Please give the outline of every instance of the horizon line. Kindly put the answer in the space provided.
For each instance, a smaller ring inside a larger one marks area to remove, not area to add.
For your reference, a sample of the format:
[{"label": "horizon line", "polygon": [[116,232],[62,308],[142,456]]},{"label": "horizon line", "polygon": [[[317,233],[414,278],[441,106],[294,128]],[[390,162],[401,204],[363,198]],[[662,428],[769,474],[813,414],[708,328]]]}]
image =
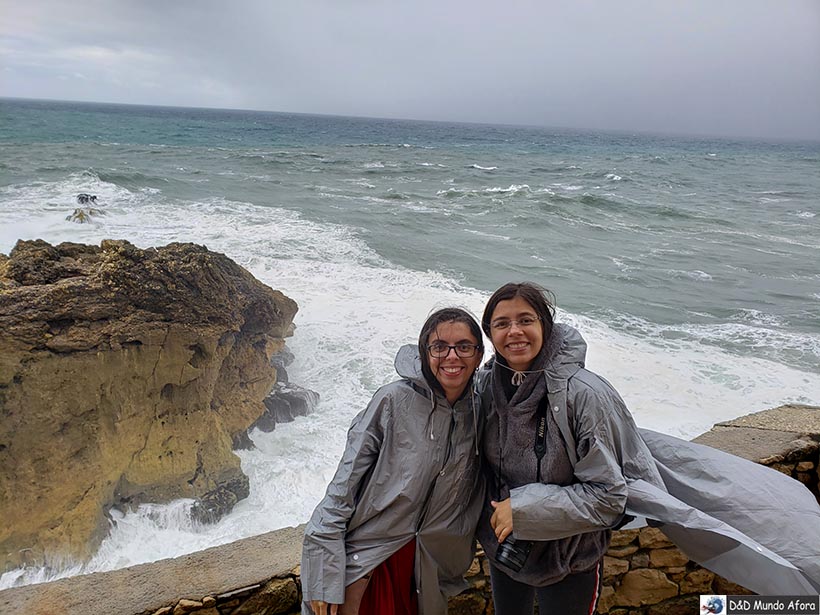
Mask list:
[{"label": "horizon line", "polygon": [[458,120],[412,118],[305,112],[229,107],[192,106],[166,104],[65,99],[57,98],[36,98],[20,96],[0,96],[0,100],[61,103],[173,109],[257,113],[366,120],[444,124],[493,127],[518,128],[595,133],[628,134],[645,136],[702,139],[710,139],[748,141],[759,141],[773,143],[805,143],[820,144],[820,136],[806,138],[747,135],[674,132],[666,132],[647,129],[606,128],[499,122],[485,122]]}]

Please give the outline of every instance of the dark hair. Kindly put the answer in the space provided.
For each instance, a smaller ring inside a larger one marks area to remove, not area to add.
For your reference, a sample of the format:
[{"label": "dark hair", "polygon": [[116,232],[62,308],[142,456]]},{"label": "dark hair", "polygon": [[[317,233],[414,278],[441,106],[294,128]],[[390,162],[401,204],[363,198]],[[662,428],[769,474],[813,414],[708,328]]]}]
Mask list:
[{"label": "dark hair", "polygon": [[520,297],[527,301],[535,311],[541,322],[545,342],[550,336],[553,328],[555,311],[554,305],[555,299],[551,292],[532,282],[523,282],[519,283],[507,283],[495,291],[488,301],[484,310],[482,318],[482,329],[491,340],[491,324],[492,316],[498,304],[502,301]]},{"label": "dark hair", "polygon": [[430,359],[427,347],[429,339],[439,325],[443,323],[457,322],[466,324],[477,341],[479,354],[483,352],[484,345],[481,330],[475,318],[464,309],[452,307],[437,310],[428,317],[420,332],[418,344],[423,376],[430,387],[434,390],[445,394],[430,366]]}]

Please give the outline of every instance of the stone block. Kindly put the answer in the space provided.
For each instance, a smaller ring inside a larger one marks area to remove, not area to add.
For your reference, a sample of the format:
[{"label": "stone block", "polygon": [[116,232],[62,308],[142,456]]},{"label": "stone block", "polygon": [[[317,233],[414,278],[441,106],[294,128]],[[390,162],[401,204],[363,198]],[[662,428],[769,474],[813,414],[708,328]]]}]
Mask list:
[{"label": "stone block", "polygon": [[682,581],[686,574],[686,567],[676,567],[672,568],[667,568],[663,569],[668,578],[675,583],[679,585],[681,581]]},{"label": "stone block", "polygon": [[650,551],[650,563],[651,567],[659,568],[668,567],[677,567],[684,566],[689,562],[689,558],[682,553],[676,548],[665,548],[663,549],[654,549]]},{"label": "stone block", "polygon": [[765,410],[742,416],[727,422],[718,424],[740,427],[756,428],[760,431],[781,430],[796,433],[820,433],[820,407],[800,404],[786,404],[776,408]]},{"label": "stone block", "polygon": [[811,461],[801,461],[796,464],[796,470],[799,472],[810,472],[815,469],[815,464]]},{"label": "stone block", "polygon": [[170,615],[172,611],[173,607],[169,606],[167,606],[159,609],[155,611],[152,615]]},{"label": "stone block", "polygon": [[238,607],[241,603],[241,599],[233,599],[220,604],[221,612],[226,613],[231,613],[234,608]]},{"label": "stone block", "polygon": [[776,462],[777,463],[772,463],[769,467],[789,476],[791,476],[795,468],[795,464],[788,463]]},{"label": "stone block", "polygon": [[699,596],[685,596],[668,600],[659,604],[653,605],[646,611],[647,615],[691,615],[699,612]]},{"label": "stone block", "polygon": [[262,588],[262,584],[253,584],[229,591],[216,596],[218,603],[222,606],[228,601],[236,599],[243,599],[253,594],[258,590]]},{"label": "stone block", "polygon": [[488,580],[484,578],[480,577],[472,582],[471,587],[479,591],[489,591]]},{"label": "stone block", "polygon": [[472,563],[466,574],[467,577],[471,577],[477,575],[481,572],[481,564],[477,558],[472,561]]},{"label": "stone block", "polygon": [[630,560],[630,564],[632,569],[639,568],[648,568],[650,565],[650,557],[648,551],[639,551],[631,556]]},{"label": "stone block", "polygon": [[668,579],[664,573],[658,570],[650,569],[631,570],[625,574],[620,585],[616,591],[615,604],[619,606],[640,606],[654,604],[678,595],[679,589],[677,585]]},{"label": "stone block", "polygon": [[603,559],[603,582],[606,583],[610,582],[615,578],[625,573],[629,570],[630,566],[629,562],[625,560],[608,556],[605,555]]},{"label": "stone block", "polygon": [[627,545],[633,542],[639,533],[639,529],[631,529],[629,530],[619,530],[612,533],[610,546],[618,547]]},{"label": "stone block", "polygon": [[692,572],[688,573],[680,583],[680,588],[681,594],[712,594],[712,585],[715,578],[715,574],[705,569],[699,569]]},{"label": "stone block", "polygon": [[295,581],[290,578],[273,578],[260,591],[251,596],[237,609],[230,615],[277,615],[287,613],[295,607],[298,599],[298,591]]},{"label": "stone block", "polygon": [[597,613],[602,614],[607,614],[614,605],[615,589],[608,585],[603,585],[601,590],[597,607]]},{"label": "stone block", "polygon": [[189,600],[185,599],[181,599],[173,609],[173,615],[181,615],[193,612],[202,609],[203,605],[201,602],[197,601]]},{"label": "stone block", "polygon": [[639,539],[640,546],[643,548],[652,548],[654,549],[674,546],[662,532],[662,531],[656,528],[647,527],[640,530]]},{"label": "stone block", "polygon": [[453,597],[448,600],[448,613],[451,615],[473,615],[479,613],[483,613],[487,604],[487,599],[478,592],[468,591]]},{"label": "stone block", "polygon": [[797,472],[796,477],[800,482],[808,486],[812,483],[814,478],[811,474],[804,472]]},{"label": "stone block", "polygon": [[639,548],[635,545],[628,545],[623,547],[610,547],[606,554],[614,558],[625,558],[637,552]]}]

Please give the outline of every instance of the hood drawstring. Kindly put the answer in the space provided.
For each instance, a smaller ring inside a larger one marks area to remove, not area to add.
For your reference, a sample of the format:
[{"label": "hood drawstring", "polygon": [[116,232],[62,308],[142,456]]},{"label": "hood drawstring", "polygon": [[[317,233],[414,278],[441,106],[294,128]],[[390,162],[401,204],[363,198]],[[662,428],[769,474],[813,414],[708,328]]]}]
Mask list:
[{"label": "hood drawstring", "polygon": [[431,409],[428,415],[427,423],[430,429],[430,439],[433,440],[435,439],[433,428],[433,424],[432,417],[433,419],[433,414],[436,408],[436,400],[435,393],[431,390]]},{"label": "hood drawstring", "polygon": [[507,370],[512,372],[511,383],[515,386],[520,386],[524,381],[527,375],[537,373],[542,373],[546,374],[547,368],[536,370],[517,370],[499,361],[495,361],[495,364]]},{"label": "hood drawstring", "polygon": [[476,407],[477,387],[476,378],[474,374],[473,378],[471,400],[471,406],[473,418],[474,433],[474,437],[475,453],[477,457],[479,455],[478,440],[478,433],[477,426],[478,420]]}]

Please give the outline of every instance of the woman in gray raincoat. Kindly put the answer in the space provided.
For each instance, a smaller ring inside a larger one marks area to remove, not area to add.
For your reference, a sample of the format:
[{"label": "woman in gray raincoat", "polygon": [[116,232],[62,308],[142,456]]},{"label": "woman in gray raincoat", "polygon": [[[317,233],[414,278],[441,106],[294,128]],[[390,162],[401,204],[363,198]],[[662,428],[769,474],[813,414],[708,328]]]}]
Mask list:
[{"label": "woman in gray raincoat", "polygon": [[481,374],[486,418],[483,448],[487,463],[488,495],[477,533],[489,560],[496,615],[531,613],[537,593],[540,613],[585,614],[594,612],[600,586],[601,561],[609,545],[610,532],[627,514],[641,517],[660,527],[691,559],[760,594],[812,594],[820,587],[820,507],[805,486],[775,471],[719,451],[646,430],[638,430],[621,397],[608,382],[584,368],[586,344],[574,328],[553,323],[553,308],[543,289],[531,283],[504,285],[490,297],[481,322],[495,349],[495,357]]},{"label": "woman in gray raincoat", "polygon": [[439,615],[447,613],[447,598],[466,588],[463,576],[473,559],[474,532],[483,498],[479,467],[479,404],[471,383],[484,353],[481,332],[474,318],[462,309],[450,308],[432,313],[422,329],[417,346],[402,346],[394,363],[401,379],[379,389],[366,409],[354,418],[337,472],[306,527],[301,568],[304,613],[350,615]]}]

